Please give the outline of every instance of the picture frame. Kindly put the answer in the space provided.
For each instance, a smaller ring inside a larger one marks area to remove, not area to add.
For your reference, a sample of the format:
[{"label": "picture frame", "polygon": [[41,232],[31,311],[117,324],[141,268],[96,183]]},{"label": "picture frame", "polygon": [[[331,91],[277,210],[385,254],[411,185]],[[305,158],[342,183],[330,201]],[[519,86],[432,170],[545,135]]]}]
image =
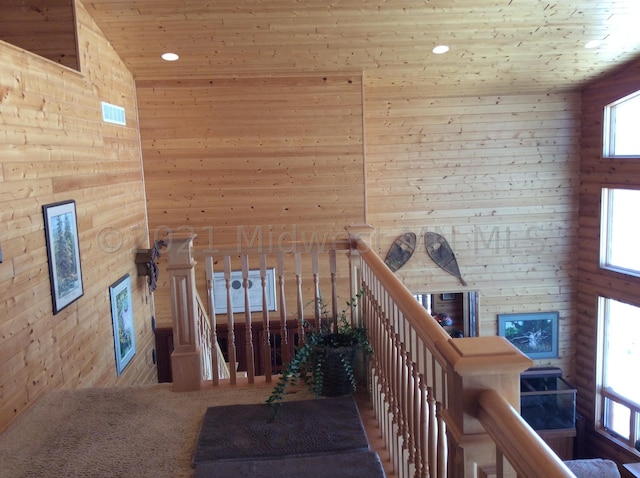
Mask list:
[{"label": "picture frame", "polygon": [[131,290],[131,281],[128,273],[109,287],[114,341],[115,358],[117,375],[120,376],[126,367],[131,361],[136,353],[135,329]]},{"label": "picture frame", "polygon": [[54,315],[84,295],[78,233],[76,209],[74,200],[69,200],[46,205],[43,205],[43,210],[46,244],[48,260],[53,311]]},{"label": "picture frame", "polygon": [[517,348],[531,359],[554,358],[558,357],[559,312],[546,312],[503,314],[498,315],[498,329],[499,335],[504,337]]},{"label": "picture frame", "polygon": [[[252,269],[248,271],[248,277],[249,283],[248,288],[250,307],[250,312],[258,312],[262,311],[262,291],[260,269]],[[224,272],[214,272],[213,277],[214,309],[216,314],[227,314],[227,292]],[[244,312],[244,292],[242,270],[231,271],[230,281],[231,285],[230,291],[231,293],[232,311],[235,313],[240,312]],[[275,278],[275,268],[268,268],[266,271],[266,282],[267,310],[272,311],[277,310],[276,301]]]}]

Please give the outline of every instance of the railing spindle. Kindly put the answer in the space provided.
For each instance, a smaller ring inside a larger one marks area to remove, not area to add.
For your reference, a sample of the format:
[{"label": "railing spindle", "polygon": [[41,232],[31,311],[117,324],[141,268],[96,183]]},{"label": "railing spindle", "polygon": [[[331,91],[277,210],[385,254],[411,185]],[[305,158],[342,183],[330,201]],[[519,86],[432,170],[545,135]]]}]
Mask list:
[{"label": "railing spindle", "polygon": [[338,314],[337,289],[337,271],[336,250],[332,249],[329,253],[329,266],[330,270],[331,290],[331,317],[335,318]]},{"label": "railing spindle", "polygon": [[264,360],[263,364],[264,368],[264,373],[266,382],[271,382],[272,373],[271,354],[272,354],[269,313],[267,294],[267,265],[266,254],[260,254],[260,266],[261,288],[262,296],[263,334],[262,339],[264,354]]},{"label": "railing spindle", "polygon": [[304,306],[302,290],[302,269],[301,252],[294,252],[295,268],[296,292],[298,319],[298,338],[299,344],[303,344],[305,340],[304,333]]},{"label": "railing spindle", "polygon": [[211,354],[212,368],[214,372],[212,378],[212,382],[215,387],[220,384],[220,369],[223,364],[219,364],[219,355],[217,352],[218,345],[216,316],[215,309],[215,302],[213,282],[214,281],[213,260],[210,256],[205,259],[206,271],[207,297],[208,312],[211,322],[211,337],[212,347],[215,347]]},{"label": "railing spindle", "polygon": [[317,326],[322,326],[321,319],[322,321],[321,312],[321,296],[319,284],[319,274],[318,255],[318,251],[314,250],[311,255],[312,263],[313,290],[314,312]]},{"label": "railing spindle", "polygon": [[245,329],[245,345],[246,351],[247,373],[248,383],[254,383],[255,379],[255,367],[254,356],[253,337],[252,318],[250,298],[250,288],[254,285],[249,282],[249,270],[248,255],[244,254],[241,258],[242,268],[242,276],[243,280],[242,284],[244,292]]},{"label": "railing spindle", "polygon": [[281,347],[282,361],[283,365],[291,360],[289,349],[287,322],[287,311],[285,291],[285,282],[284,255],[281,251],[277,255],[277,270],[278,280],[279,302],[281,328],[280,332],[281,336]]},{"label": "railing spindle", "polygon": [[237,384],[237,360],[235,339],[233,307],[231,292],[231,260],[230,256],[226,255],[224,257],[224,273],[226,292],[227,315],[228,319],[228,352],[230,376],[230,384]]}]

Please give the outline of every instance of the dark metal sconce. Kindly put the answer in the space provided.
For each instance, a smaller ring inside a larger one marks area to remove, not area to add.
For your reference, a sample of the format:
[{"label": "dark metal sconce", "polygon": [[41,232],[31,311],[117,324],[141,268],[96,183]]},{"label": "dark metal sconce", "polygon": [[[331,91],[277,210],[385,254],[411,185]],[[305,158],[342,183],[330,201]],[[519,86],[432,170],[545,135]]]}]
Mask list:
[{"label": "dark metal sconce", "polygon": [[148,276],[149,290],[151,294],[156,289],[159,270],[156,260],[160,255],[160,249],[167,246],[166,245],[165,241],[155,241],[153,247],[150,249],[139,249],[136,253],[135,262],[137,266],[137,271],[139,276]]}]

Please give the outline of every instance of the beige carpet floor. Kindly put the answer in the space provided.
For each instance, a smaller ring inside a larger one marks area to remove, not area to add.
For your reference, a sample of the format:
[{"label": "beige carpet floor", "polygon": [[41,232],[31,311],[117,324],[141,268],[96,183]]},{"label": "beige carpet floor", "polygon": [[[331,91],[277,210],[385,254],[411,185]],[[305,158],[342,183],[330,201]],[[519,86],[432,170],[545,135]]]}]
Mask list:
[{"label": "beige carpet floor", "polygon": [[[223,405],[263,403],[271,391],[271,385],[244,386],[213,388],[198,392],[176,393],[171,390],[171,384],[161,384],[153,386],[128,388],[86,389],[70,391],[53,391],[46,394],[16,420],[0,437],[0,478],[58,478],[69,477],[114,478],[118,477],[145,478],[190,478],[195,475],[191,463],[201,422],[208,407]],[[307,392],[299,391],[288,396],[287,400],[311,398]]]}]

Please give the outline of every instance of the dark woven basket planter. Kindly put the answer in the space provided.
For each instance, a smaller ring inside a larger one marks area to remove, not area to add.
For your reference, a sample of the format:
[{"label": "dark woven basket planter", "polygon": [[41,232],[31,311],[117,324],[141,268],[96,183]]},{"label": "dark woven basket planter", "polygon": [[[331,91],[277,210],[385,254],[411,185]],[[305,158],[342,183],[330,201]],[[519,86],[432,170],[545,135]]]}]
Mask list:
[{"label": "dark woven basket planter", "polygon": [[352,373],[354,373],[355,360],[356,356],[356,347],[340,347],[336,348],[327,348],[325,358],[321,368],[323,375],[323,380],[320,395],[326,397],[335,397],[353,394],[353,387],[342,361],[342,356],[350,365]]}]

